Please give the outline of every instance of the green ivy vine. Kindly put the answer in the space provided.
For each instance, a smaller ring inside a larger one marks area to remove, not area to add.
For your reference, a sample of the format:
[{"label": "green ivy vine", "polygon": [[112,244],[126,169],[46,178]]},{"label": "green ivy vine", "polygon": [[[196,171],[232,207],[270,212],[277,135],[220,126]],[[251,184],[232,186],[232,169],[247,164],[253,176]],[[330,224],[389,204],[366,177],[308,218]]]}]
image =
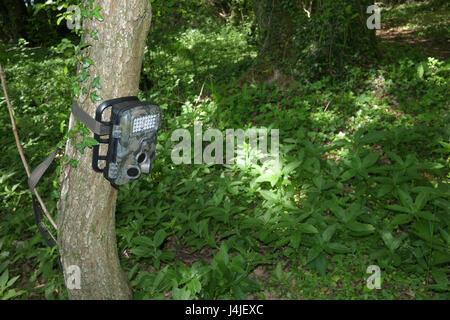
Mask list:
[{"label": "green ivy vine", "polygon": [[[80,43],[74,47],[75,57],[80,70],[72,86],[72,91],[76,100],[79,105],[85,102],[89,98],[93,104],[103,99],[97,90],[102,89],[99,76],[94,77],[89,83],[91,76],[95,69],[95,63],[89,56],[89,50],[92,44],[87,41],[88,35],[95,41],[99,40],[97,28],[91,31],[81,28],[75,28],[74,31],[81,39]],[[77,152],[83,154],[86,147],[91,148],[99,144],[94,138],[90,137],[91,132],[84,124],[77,120],[75,126],[67,132],[63,140],[57,147],[63,148],[68,139],[76,148]],[[97,5],[94,9],[94,0],[89,0],[84,4],[80,5],[81,15],[80,19],[95,19],[100,22],[105,21],[101,13],[102,7]],[[71,159],[66,154],[63,161],[70,164],[74,168],[78,166],[79,159]],[[64,18],[67,20],[72,16],[64,15],[60,19]]]}]

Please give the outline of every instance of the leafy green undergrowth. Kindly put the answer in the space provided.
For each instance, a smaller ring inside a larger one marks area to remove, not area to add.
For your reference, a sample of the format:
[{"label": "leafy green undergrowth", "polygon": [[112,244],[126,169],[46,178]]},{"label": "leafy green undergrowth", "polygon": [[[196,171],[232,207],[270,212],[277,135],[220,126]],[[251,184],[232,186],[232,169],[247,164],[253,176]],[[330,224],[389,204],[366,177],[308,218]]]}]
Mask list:
[{"label": "leafy green undergrowth", "polygon": [[[449,139],[448,122],[449,62],[427,57],[412,49],[387,47],[385,51],[395,62],[382,61],[365,69],[351,66],[340,80],[325,78],[313,82],[300,78],[287,89],[279,90],[275,85],[249,84],[238,87],[228,86],[251,62],[250,50],[240,29],[206,31],[200,28],[189,30],[147,53],[142,82],[141,98],[150,98],[160,103],[166,112],[159,139],[157,159],[149,177],[120,188],[116,213],[119,254],[137,299],[414,299],[448,299],[449,292],[450,234],[448,172]],[[57,263],[57,253],[46,248],[34,225],[25,176],[15,149],[4,98],[0,97],[1,137],[5,150],[1,159],[0,291],[3,298],[67,298]],[[23,46],[9,51],[4,67],[26,154],[34,165],[43,159],[64,134],[71,98],[67,74],[74,74],[74,63],[70,55],[65,58],[51,50],[33,53]],[[280,156],[277,162],[237,165],[175,165],[170,158],[175,142],[171,141],[171,133],[178,128],[192,129],[195,121],[220,130],[257,127],[280,129]],[[54,213],[57,175],[45,179],[41,189]],[[378,265],[381,270],[381,289],[369,290],[366,286],[369,265]]]},{"label": "leafy green undergrowth", "polygon": [[[29,192],[26,182],[26,174],[19,157],[12,131],[3,90],[0,95],[0,142],[2,146],[2,156],[0,160],[0,276],[11,286],[0,288],[4,290],[0,297],[5,298],[16,292],[19,298],[35,299],[40,298],[52,299],[66,297],[63,280],[57,265],[58,251],[47,249],[35,225]],[[70,55],[64,54],[64,45],[50,49],[41,48],[29,49],[26,41],[22,40],[15,46],[3,46],[0,42],[0,56],[6,79],[8,91],[14,111],[19,136],[30,167],[34,168],[51,152],[62,138],[67,129],[68,115],[70,111],[71,91],[70,75],[75,73],[75,62]],[[43,179],[39,189],[51,214],[56,217],[55,207],[58,198],[56,174],[50,174]],[[55,172],[56,165],[52,165],[48,172]]]},{"label": "leafy green undergrowth", "polygon": [[[194,94],[182,107],[177,117],[167,120],[165,132],[161,135],[158,159],[150,180],[122,188],[119,197],[121,252],[125,252],[124,266],[132,271],[130,275],[138,298],[276,298],[379,299],[448,298],[449,226],[448,152],[445,148],[448,140],[448,62],[426,57],[414,50],[400,51],[395,47],[396,63],[382,64],[368,69],[350,68],[346,80],[338,82],[326,78],[312,83],[300,81],[282,92],[274,86],[253,84],[228,89],[224,95],[214,91],[199,102]],[[192,128],[195,121],[201,121],[204,126],[224,130],[230,128],[270,127],[280,129],[281,163],[267,166],[174,165],[169,156],[175,144],[169,140],[171,132],[178,128]],[[382,271],[382,289],[373,291],[367,289],[365,281],[370,275],[366,272],[368,265],[379,265]],[[227,261],[228,267],[222,267],[218,260]],[[147,289],[154,280],[159,286]],[[225,279],[217,282],[217,272]],[[236,280],[241,291],[236,290]],[[132,202],[133,197],[141,200]]]}]

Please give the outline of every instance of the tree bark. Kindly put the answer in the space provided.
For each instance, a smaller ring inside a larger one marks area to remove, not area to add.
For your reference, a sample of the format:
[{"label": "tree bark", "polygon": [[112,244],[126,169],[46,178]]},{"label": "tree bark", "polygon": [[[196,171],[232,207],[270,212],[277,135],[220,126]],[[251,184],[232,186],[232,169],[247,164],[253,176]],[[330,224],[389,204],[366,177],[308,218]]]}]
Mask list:
[{"label": "tree bark", "polygon": [[[81,276],[80,289],[68,289],[69,299],[129,299],[132,295],[128,280],[121,268],[118,255],[115,228],[115,213],[117,190],[99,173],[94,172],[91,167],[92,149],[86,149],[82,155],[76,153],[75,147],[67,142],[66,153],[70,158],[80,159],[76,169],[67,164],[62,167],[60,178],[60,199],[58,203],[58,242],[66,283],[70,275],[66,273],[70,265],[80,267]],[[98,41],[88,37],[87,41],[92,44],[87,55],[96,63],[88,69],[91,74],[87,84],[95,77],[99,76],[102,88],[99,93],[104,100],[137,94],[144,48],[151,20],[150,0],[132,0],[122,1],[96,0],[93,7],[102,6],[101,12],[105,21],[86,20],[83,26],[90,33],[94,28],[98,30]],[[80,100],[80,107],[93,117],[97,104],[92,103],[88,97],[84,102]],[[70,117],[69,130],[74,127],[74,118]]]}]

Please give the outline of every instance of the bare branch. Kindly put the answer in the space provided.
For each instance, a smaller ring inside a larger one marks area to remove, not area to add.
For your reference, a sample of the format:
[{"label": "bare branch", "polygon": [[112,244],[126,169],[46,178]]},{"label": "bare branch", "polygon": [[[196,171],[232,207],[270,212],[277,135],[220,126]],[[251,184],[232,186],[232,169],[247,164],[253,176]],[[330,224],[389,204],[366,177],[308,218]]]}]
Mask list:
[{"label": "bare branch", "polygon": [[[12,106],[9,99],[8,93],[6,88],[5,77],[3,72],[1,62],[0,65],[0,74],[3,91],[5,96],[10,117],[14,136],[19,154],[26,172],[28,177],[30,177],[31,173],[30,169],[25,157],[20,141],[18,134],[14,116]],[[34,192],[46,216],[55,229],[58,229],[56,224],[50,215],[48,211],[37,190],[38,189],[33,189]]]}]

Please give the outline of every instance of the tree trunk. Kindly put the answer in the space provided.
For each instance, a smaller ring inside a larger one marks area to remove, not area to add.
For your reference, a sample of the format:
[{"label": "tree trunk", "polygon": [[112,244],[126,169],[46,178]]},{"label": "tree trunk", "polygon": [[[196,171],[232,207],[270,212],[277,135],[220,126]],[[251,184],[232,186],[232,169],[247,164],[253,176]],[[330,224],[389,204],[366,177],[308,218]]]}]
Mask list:
[{"label": "tree trunk", "polygon": [[254,80],[282,83],[289,82],[289,78],[298,62],[303,63],[299,68],[319,64],[325,69],[334,70],[337,64],[344,66],[343,61],[357,52],[364,53],[376,49],[375,31],[366,28],[366,10],[369,5],[373,4],[373,0],[302,0],[298,1],[280,0],[251,0],[255,15],[260,45],[258,57],[254,66],[251,71]]},{"label": "tree trunk", "polygon": [[282,5],[286,0],[253,0],[254,10],[256,15],[259,33],[261,47],[260,56],[272,62],[278,62],[283,61],[290,57],[290,51],[292,46],[296,17],[298,13],[299,4],[291,4],[290,10]]},{"label": "tree trunk", "polygon": [[3,21],[3,26],[1,26],[4,34],[5,40],[12,40],[16,42],[19,38],[25,36],[25,27],[28,16],[27,9],[23,0],[2,0],[2,3],[0,3],[0,13],[1,17],[0,21]]},{"label": "tree trunk", "polygon": [[[252,71],[253,75],[264,81],[268,80],[270,82],[274,81],[279,83],[283,82],[285,66],[290,64],[292,56],[292,46],[294,39],[294,33],[297,10],[292,11],[285,8],[282,4],[286,0],[251,0],[256,18],[260,48],[256,65]],[[298,8],[298,4],[292,4],[292,7]]]},{"label": "tree trunk", "polygon": [[[80,288],[68,289],[69,299],[129,299],[132,295],[128,280],[119,263],[115,230],[115,207],[117,192],[101,174],[94,172],[91,166],[92,150],[87,148],[81,156],[69,142],[66,147],[66,154],[71,158],[80,159],[76,169],[67,164],[61,169],[60,184],[60,199],[58,203],[58,241],[66,284],[69,277],[68,270],[69,266],[78,266],[81,272]],[[83,28],[90,32],[97,28],[99,41],[88,37],[87,41],[92,44],[87,55],[96,63],[88,69],[91,75],[87,83],[91,83],[94,77],[99,77],[102,88],[98,93],[102,96],[102,101],[125,96],[137,95],[143,52],[151,20],[150,0],[132,0],[122,1],[96,0],[93,7],[100,6],[104,21],[86,20]],[[84,102],[80,100],[80,107],[93,117],[97,106],[88,97]],[[71,115],[69,129],[74,127],[74,119]]]}]

